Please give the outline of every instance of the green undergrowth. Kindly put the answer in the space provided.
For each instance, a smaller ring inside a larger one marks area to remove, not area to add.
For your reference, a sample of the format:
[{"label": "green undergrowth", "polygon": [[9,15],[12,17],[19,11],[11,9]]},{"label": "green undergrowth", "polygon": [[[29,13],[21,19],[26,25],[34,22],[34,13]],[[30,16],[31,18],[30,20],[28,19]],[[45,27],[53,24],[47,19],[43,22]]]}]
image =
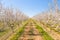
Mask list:
[{"label": "green undergrowth", "polygon": [[46,33],[48,32],[46,32],[38,25],[36,25],[36,27],[39,31],[41,35],[44,39],[45,40],[53,40],[53,38]]},{"label": "green undergrowth", "polygon": [[43,28],[39,25],[38,24],[34,19],[33,21],[36,25],[36,30],[37,28],[40,34],[43,38],[45,40],[55,40],[50,36],[49,35],[49,34],[43,30]]},{"label": "green undergrowth", "polygon": [[58,33],[59,35],[60,33],[60,32],[57,31],[59,30],[56,30],[52,27],[48,25],[47,24],[48,29],[49,27],[51,31],[52,30]]},{"label": "green undergrowth", "polygon": [[21,36],[22,32],[23,34],[24,28],[25,27],[21,27],[15,35],[13,35],[13,37],[9,40],[18,40],[19,36]]},{"label": "green undergrowth", "polygon": [[[44,24],[46,27],[50,28],[50,30],[52,30],[55,31],[56,33],[60,34],[60,32],[58,32],[59,31],[53,28],[56,28],[56,27],[51,27],[50,25],[47,25],[47,24],[41,23]],[[55,26],[56,26],[57,24]],[[60,29],[59,30],[60,30]]]},{"label": "green undergrowth", "polygon": [[16,34],[15,34],[8,40],[18,40],[18,39],[22,34],[24,31],[24,29],[27,24],[27,21],[24,25],[17,30]]},{"label": "green undergrowth", "polygon": [[7,29],[5,30],[0,32],[0,37],[1,37],[10,31]]}]

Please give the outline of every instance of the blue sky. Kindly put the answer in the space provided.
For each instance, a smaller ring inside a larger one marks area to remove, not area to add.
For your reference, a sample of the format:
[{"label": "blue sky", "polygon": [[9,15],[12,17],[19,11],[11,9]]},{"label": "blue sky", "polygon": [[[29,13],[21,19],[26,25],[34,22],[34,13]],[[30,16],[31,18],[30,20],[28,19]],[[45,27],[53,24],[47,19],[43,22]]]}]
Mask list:
[{"label": "blue sky", "polygon": [[[7,7],[11,7],[12,6],[14,8],[20,9],[22,12],[31,17],[37,14],[47,10],[49,9],[48,5],[49,1],[52,3],[52,0],[3,0],[3,2],[2,0],[3,4]],[[60,0],[58,0],[59,8],[60,6]]]}]

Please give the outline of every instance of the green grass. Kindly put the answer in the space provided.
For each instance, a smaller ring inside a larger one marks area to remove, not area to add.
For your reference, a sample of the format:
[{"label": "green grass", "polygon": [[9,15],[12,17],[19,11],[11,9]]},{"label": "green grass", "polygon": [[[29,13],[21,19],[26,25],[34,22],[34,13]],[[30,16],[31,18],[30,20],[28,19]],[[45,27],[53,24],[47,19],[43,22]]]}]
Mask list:
[{"label": "green grass", "polygon": [[52,37],[47,34],[47,32],[46,32],[41,28],[42,27],[36,24],[36,28],[37,28],[44,39],[45,40],[54,40]]},{"label": "green grass", "polygon": [[[52,30],[58,33],[59,35],[60,33],[60,32],[57,31],[59,30],[53,29],[56,27],[52,27],[46,24],[47,27],[51,29],[49,30]],[[56,25],[57,25],[57,24],[56,23]]]},{"label": "green grass", "polygon": [[57,32],[59,31],[55,29],[57,25],[58,25],[60,24],[55,24],[54,27],[50,27],[52,26],[48,24],[44,24],[42,21],[42,25],[43,24],[47,27],[51,29],[49,30],[52,30],[58,33],[59,35],[60,33],[60,32]]},{"label": "green grass", "polygon": [[24,31],[24,29],[27,24],[27,22],[24,22],[26,23],[15,32],[17,33],[13,35],[11,39],[10,37],[10,40],[18,40],[18,39],[22,34]]},{"label": "green grass", "polygon": [[22,32],[23,34],[24,28],[25,27],[21,27],[17,32],[10,40],[18,40],[19,36],[21,36]]},{"label": "green grass", "polygon": [[1,37],[7,33],[8,32],[10,31],[7,29],[1,32],[0,33],[0,37]]},{"label": "green grass", "polygon": [[43,28],[35,21],[37,20],[33,20],[34,24],[35,22],[36,28],[36,30],[37,28],[40,34],[43,38],[45,40],[55,40],[50,36],[49,35],[49,34],[43,30]]}]

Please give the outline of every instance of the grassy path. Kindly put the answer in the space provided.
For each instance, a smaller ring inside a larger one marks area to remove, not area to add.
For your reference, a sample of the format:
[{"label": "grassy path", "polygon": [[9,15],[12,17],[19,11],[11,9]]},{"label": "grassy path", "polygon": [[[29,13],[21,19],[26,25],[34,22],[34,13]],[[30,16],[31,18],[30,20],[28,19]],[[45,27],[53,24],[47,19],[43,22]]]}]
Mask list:
[{"label": "grassy path", "polygon": [[[45,28],[44,28],[48,34],[50,34],[51,37],[54,38],[54,40],[60,40],[60,34],[59,34],[53,30],[49,28],[44,26]],[[42,25],[43,26],[43,25]],[[46,28],[46,29],[45,28]]]},{"label": "grassy path", "polygon": [[53,30],[40,23],[40,27],[41,25],[43,29],[55,40],[60,40],[60,34],[59,34]]},{"label": "grassy path", "polygon": [[46,32],[44,31],[46,30],[43,30],[42,26],[38,25],[38,23],[32,20],[30,20],[26,22],[22,27],[18,28],[16,32],[10,36],[7,40],[53,40],[53,38]]},{"label": "grassy path", "polygon": [[27,23],[27,21],[23,22],[23,23],[22,27],[17,28],[15,32],[16,33],[14,33],[8,38],[5,40],[18,40],[18,37],[21,36],[22,32],[23,33],[25,26]]},{"label": "grassy path", "polygon": [[43,40],[54,40],[43,28],[39,23],[39,22],[34,21],[34,22],[36,25],[36,27],[40,33],[43,38]]},{"label": "grassy path", "polygon": [[24,32],[21,37],[18,38],[18,40],[43,40],[43,39],[39,32],[35,27],[35,24],[33,22],[29,22],[25,27]]}]

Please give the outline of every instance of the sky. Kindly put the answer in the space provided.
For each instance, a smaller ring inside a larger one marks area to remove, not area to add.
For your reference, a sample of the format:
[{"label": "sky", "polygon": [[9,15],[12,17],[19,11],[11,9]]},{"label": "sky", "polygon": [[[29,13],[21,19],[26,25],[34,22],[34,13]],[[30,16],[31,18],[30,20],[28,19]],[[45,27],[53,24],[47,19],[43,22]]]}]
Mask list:
[{"label": "sky", "polygon": [[[53,4],[53,1],[51,0],[0,0],[1,1],[3,1],[1,2],[5,5],[3,6],[9,7],[13,6],[11,7],[18,9],[27,15],[31,17],[35,15],[44,11],[47,11],[49,8],[48,3],[51,2],[49,3]],[[60,6],[60,0],[58,0],[59,8]]]}]

